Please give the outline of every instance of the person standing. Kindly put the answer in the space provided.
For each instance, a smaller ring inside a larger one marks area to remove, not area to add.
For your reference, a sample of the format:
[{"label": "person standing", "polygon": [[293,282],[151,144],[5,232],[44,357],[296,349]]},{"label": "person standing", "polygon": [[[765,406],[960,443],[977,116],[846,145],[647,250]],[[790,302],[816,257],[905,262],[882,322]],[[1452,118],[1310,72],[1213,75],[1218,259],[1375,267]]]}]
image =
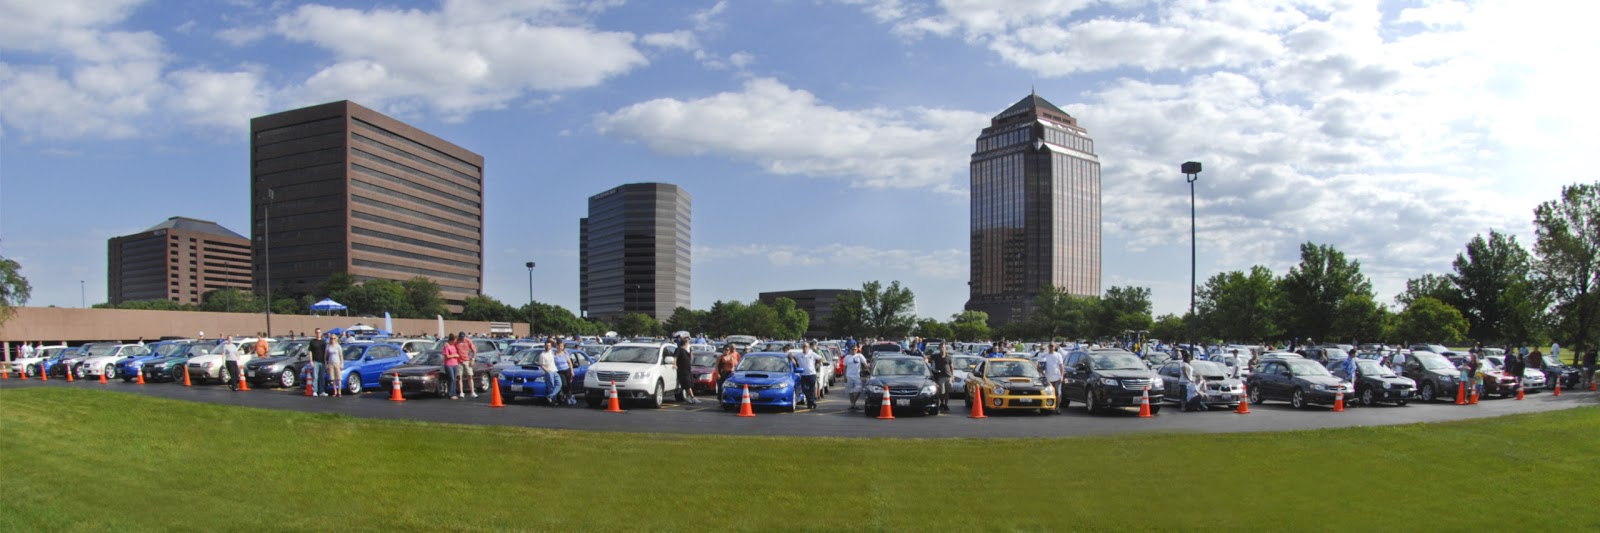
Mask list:
[{"label": "person standing", "polygon": [[239,349],[233,343],[232,335],[228,335],[219,340],[220,347],[223,352],[225,364],[223,371],[227,374],[227,378],[231,390],[238,391],[238,387],[240,355]]},{"label": "person standing", "polygon": [[1181,372],[1185,388],[1184,395],[1185,401],[1184,412],[1209,410],[1205,404],[1202,386],[1202,380],[1192,365],[1193,355],[1192,351],[1185,351],[1181,368]]},{"label": "person standing", "polygon": [[311,372],[308,383],[313,387],[313,396],[325,396],[322,379],[324,374],[327,348],[327,343],[321,330],[317,328],[314,336],[307,345],[309,365]]},{"label": "person standing", "polygon": [[266,358],[268,351],[268,342],[266,337],[258,337],[258,338],[253,348],[254,348],[255,357],[260,358]]},{"label": "person standing", "polygon": [[677,340],[677,346],[673,352],[674,364],[676,370],[678,387],[685,402],[691,404],[699,404],[698,399],[694,396],[693,387],[694,379],[691,362],[691,354],[687,349],[688,339],[681,338]]},{"label": "person standing", "polygon": [[862,356],[860,345],[853,345],[851,349],[851,353],[844,358],[845,373],[850,404],[849,410],[857,410],[856,404],[864,390],[865,383],[868,378],[868,374],[865,356]]},{"label": "person standing", "polygon": [[734,372],[740,360],[737,349],[731,344],[726,344],[723,348],[723,353],[718,359],[716,368],[718,381],[717,386],[719,400],[724,396],[725,384],[728,379]]},{"label": "person standing", "polygon": [[452,400],[460,399],[459,364],[459,351],[456,344],[456,338],[454,334],[448,334],[442,347],[445,362],[448,397]]},{"label": "person standing", "polygon": [[[815,353],[802,349],[795,351],[789,352],[789,359],[800,375],[799,389],[804,392],[807,408],[815,410],[817,378],[814,359]],[[798,397],[795,402],[798,403]]]},{"label": "person standing", "polygon": [[342,392],[344,387],[342,373],[343,358],[342,353],[342,344],[339,336],[329,334],[326,350],[326,361],[327,373],[331,382],[331,397],[342,397]]},{"label": "person standing", "polygon": [[476,352],[474,342],[463,332],[458,332],[457,337],[457,348],[460,365],[459,369],[463,395],[470,395],[473,399],[478,396],[474,382],[474,365],[476,361]]},{"label": "person standing", "polygon": [[557,401],[566,405],[575,405],[576,401],[571,392],[573,380],[572,362],[572,355],[565,351],[565,342],[557,341],[554,346],[555,351],[554,360],[562,385]]},{"label": "person standing", "polygon": [[546,399],[551,406],[559,406],[558,400],[560,392],[561,380],[555,360],[555,346],[560,344],[560,341],[546,341],[545,348],[539,355],[539,365],[545,377],[546,389]]},{"label": "person standing", "polygon": [[949,412],[949,391],[953,369],[953,364],[947,348],[946,344],[941,342],[936,349],[931,349],[927,357],[934,379],[938,386],[939,390],[938,404],[941,411]]},{"label": "person standing", "polygon": [[[1532,352],[1526,355],[1524,359],[1524,366],[1531,371],[1543,373],[1543,355],[1536,346]],[[1554,389],[1555,382],[1547,384]]]},{"label": "person standing", "polygon": [[1519,389],[1523,385],[1524,367],[1522,358],[1509,344],[1505,346],[1504,369],[1506,374],[1513,378]]},{"label": "person standing", "polygon": [[1061,407],[1062,384],[1064,372],[1064,361],[1061,351],[1053,349],[1042,354],[1043,373],[1048,385],[1052,389],[1056,399],[1055,409],[1050,413],[1058,415],[1062,414]]}]

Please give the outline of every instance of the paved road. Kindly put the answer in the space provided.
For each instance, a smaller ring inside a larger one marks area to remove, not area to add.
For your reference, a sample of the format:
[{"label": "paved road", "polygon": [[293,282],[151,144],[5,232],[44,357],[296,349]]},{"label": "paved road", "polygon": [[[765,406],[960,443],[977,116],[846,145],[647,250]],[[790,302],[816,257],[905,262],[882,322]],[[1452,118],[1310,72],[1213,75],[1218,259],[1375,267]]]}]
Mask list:
[{"label": "paved road", "polygon": [[1092,416],[1076,405],[1063,416],[993,413],[985,420],[969,419],[958,400],[947,415],[931,417],[904,416],[881,421],[850,410],[842,394],[825,398],[814,411],[802,410],[794,414],[758,411],[756,418],[740,418],[712,403],[698,405],[670,404],[659,410],[624,404],[625,413],[617,414],[580,406],[555,408],[520,400],[504,408],[489,408],[487,394],[469,402],[420,397],[401,403],[387,401],[388,391],[341,398],[312,398],[280,389],[259,389],[238,393],[217,385],[186,387],[169,383],[140,385],[117,382],[102,385],[94,381],[0,381],[0,389],[62,387],[114,391],[190,401],[324,413],[339,413],[359,417],[597,431],[706,434],[815,436],[864,438],[1055,437],[1151,432],[1228,433],[1403,424],[1457,420],[1600,405],[1600,393],[1568,392],[1557,398],[1547,392],[1528,395],[1526,400],[1485,399],[1475,406],[1457,406],[1445,403],[1351,408],[1339,414],[1321,406],[1299,411],[1279,402],[1251,406],[1252,414],[1240,415],[1229,412],[1182,413],[1170,404],[1153,419],[1139,419],[1133,409]]}]

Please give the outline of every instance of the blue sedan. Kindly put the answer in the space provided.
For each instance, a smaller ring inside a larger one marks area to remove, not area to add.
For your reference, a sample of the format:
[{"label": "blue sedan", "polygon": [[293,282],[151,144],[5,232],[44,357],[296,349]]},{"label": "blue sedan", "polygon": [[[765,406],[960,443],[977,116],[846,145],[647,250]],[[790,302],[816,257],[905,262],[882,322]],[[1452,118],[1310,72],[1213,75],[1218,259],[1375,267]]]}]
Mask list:
[{"label": "blue sedan", "polygon": [[771,352],[759,352],[745,355],[726,382],[721,400],[724,410],[729,411],[739,408],[748,386],[750,400],[753,406],[774,406],[793,413],[796,408],[796,393],[799,377],[787,354]]},{"label": "blue sedan", "polygon": [[[501,390],[503,401],[508,403],[518,396],[543,399],[548,397],[548,390],[545,378],[545,373],[538,364],[538,358],[544,351],[543,347],[518,351],[515,366],[506,368],[500,372]],[[572,356],[573,382],[582,384],[591,362],[588,355],[581,351],[570,351],[566,353]],[[563,386],[569,390],[572,384],[568,383]]]},{"label": "blue sedan", "polygon": [[[156,359],[186,352],[193,341],[185,340],[174,340],[157,342],[148,345],[149,353],[144,355],[122,358],[116,364],[116,375],[121,377],[123,382],[130,382],[136,379],[136,373],[142,372],[142,367],[146,362]],[[149,376],[145,376],[147,380],[154,379]]]},{"label": "blue sedan", "polygon": [[392,343],[374,343],[361,342],[343,345],[343,366],[340,378],[346,392],[350,394],[359,394],[365,389],[379,387],[382,373],[394,367],[405,364],[409,358],[400,345]]}]

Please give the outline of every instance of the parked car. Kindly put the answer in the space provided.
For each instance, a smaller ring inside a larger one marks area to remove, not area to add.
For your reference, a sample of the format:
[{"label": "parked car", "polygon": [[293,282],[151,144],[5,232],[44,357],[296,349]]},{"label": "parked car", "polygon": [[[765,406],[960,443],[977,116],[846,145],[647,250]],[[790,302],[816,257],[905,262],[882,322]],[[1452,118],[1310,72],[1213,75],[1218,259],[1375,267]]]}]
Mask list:
[{"label": "parked car", "polygon": [[38,346],[33,357],[23,358],[18,358],[11,361],[10,372],[20,374],[26,369],[29,376],[37,376],[42,368],[41,363],[56,356],[61,351],[68,348],[64,345],[51,345],[49,346]]},{"label": "parked car", "polygon": [[719,399],[725,411],[731,411],[740,407],[747,388],[752,406],[776,407],[789,412],[796,411],[799,397],[797,390],[799,379],[798,371],[791,362],[787,353],[767,352],[753,352],[743,356],[724,386],[724,390]]},{"label": "parked car", "polygon": [[207,354],[219,347],[215,341],[197,340],[186,345],[182,351],[177,351],[164,357],[152,359],[144,364],[143,371],[146,381],[182,381],[187,363],[193,357]]},{"label": "parked car", "polygon": [[73,372],[74,366],[85,358],[88,353],[83,347],[71,347],[59,351],[52,357],[39,362],[40,370],[45,377],[65,379],[69,372]]},{"label": "parked car", "polygon": [[[476,353],[474,359],[493,366],[502,363],[509,367],[513,361],[513,354],[502,352],[499,345],[490,339],[471,338],[471,342]],[[436,341],[424,351],[443,351],[445,340],[441,339]]]},{"label": "parked car", "polygon": [[[141,355],[125,357],[115,363],[116,368],[115,375],[119,377],[125,382],[132,382],[142,373],[144,364],[150,361],[185,351],[192,341],[186,340],[168,340],[148,344],[146,353]],[[146,382],[151,381],[151,376],[144,376]]]},{"label": "parked car", "polygon": [[[227,385],[233,378],[224,372],[226,368],[225,353],[219,341],[204,341],[200,344],[212,343],[212,347],[203,354],[192,356],[186,364],[192,382],[199,383],[214,381]],[[236,338],[231,342],[239,352],[240,370],[242,373],[254,355],[253,346],[257,339],[253,338]],[[274,339],[268,339],[269,353],[278,342]]]},{"label": "parked car", "polygon": [[1402,377],[1396,374],[1389,368],[1373,360],[1359,358],[1356,362],[1356,375],[1353,379],[1347,374],[1342,364],[1330,372],[1336,377],[1352,383],[1357,401],[1363,406],[1371,406],[1377,403],[1392,403],[1404,407],[1416,394],[1415,382],[1409,378]]},{"label": "parked car", "polygon": [[116,379],[118,376],[116,363],[121,359],[132,356],[140,356],[148,354],[149,350],[144,344],[92,343],[84,346],[90,352],[79,367],[78,378],[97,378],[103,375],[107,379]]},{"label": "parked car", "polygon": [[[921,356],[890,355],[881,352],[871,363],[871,377],[866,381],[865,412],[866,416],[876,416],[880,414],[885,389],[892,401],[891,410],[899,409],[931,415],[939,415],[938,384],[933,380],[931,370]],[[1020,364],[1031,367],[1032,363],[1022,359]]]},{"label": "parked car", "polygon": [[1445,357],[1435,352],[1423,350],[1414,350],[1408,354],[1401,354],[1396,356],[1402,363],[1402,376],[1412,379],[1418,386],[1418,398],[1425,402],[1432,402],[1441,398],[1453,402],[1460,388],[1460,377],[1458,368]]},{"label": "parked car", "polygon": [[[1547,381],[1545,372],[1543,370],[1528,368],[1524,368],[1522,379],[1522,387],[1525,392],[1535,392],[1547,388],[1553,388],[1553,382]],[[1499,357],[1485,357],[1486,366],[1491,365],[1499,369],[1504,369],[1505,365],[1504,356]],[[1512,389],[1513,394],[1516,389]]]},{"label": "parked car", "polygon": [[[502,395],[504,401],[509,402],[516,396],[526,396],[534,398],[545,398],[548,393],[544,372],[537,361],[544,350],[542,346],[534,350],[523,350],[513,366],[507,367],[500,371]],[[572,370],[574,384],[564,384],[564,388],[569,391],[577,391],[587,374],[592,362],[587,353],[580,351],[567,351]]]},{"label": "parked car", "polygon": [[971,408],[980,390],[984,408],[998,410],[1031,410],[1037,413],[1056,409],[1057,400],[1054,389],[1048,385],[1035,362],[1027,358],[1002,358],[980,359],[972,370],[964,385],[965,404]]},{"label": "parked car", "polygon": [[[1217,362],[1195,360],[1190,363],[1197,374],[1205,380],[1204,386],[1205,402],[1208,406],[1235,408],[1245,393],[1243,380],[1232,377],[1230,370]],[[1164,389],[1174,394],[1163,396],[1166,400],[1181,404],[1186,395],[1181,369],[1183,364],[1179,361],[1170,361],[1160,367],[1157,372],[1164,385]]]},{"label": "parked car", "polygon": [[1582,373],[1580,369],[1562,362],[1558,357],[1544,353],[1542,359],[1544,363],[1541,368],[1545,376],[1547,385],[1553,388],[1554,384],[1559,381],[1562,387],[1567,390],[1574,390],[1578,388],[1582,380]]},{"label": "parked car", "polygon": [[1300,354],[1306,358],[1313,360],[1327,368],[1332,368],[1343,363],[1344,359],[1350,357],[1349,353],[1342,349],[1335,347],[1317,346],[1304,349]]},{"label": "parked car", "polygon": [[381,376],[390,369],[408,362],[408,358],[400,345],[386,342],[353,342],[342,346],[343,366],[338,382],[348,394],[357,395],[370,388],[379,386]]},{"label": "parked car", "polygon": [[1326,367],[1307,359],[1275,359],[1262,361],[1253,371],[1248,382],[1249,400],[1254,404],[1261,404],[1268,400],[1289,401],[1294,408],[1302,409],[1312,404],[1333,404],[1340,392],[1348,396],[1353,392],[1344,381],[1332,375]]},{"label": "parked car", "polygon": [[286,388],[297,388],[303,386],[306,369],[309,363],[309,349],[310,339],[298,339],[274,345],[265,358],[254,358],[246,363],[244,370],[246,378],[252,385],[261,386],[277,385]]},{"label": "parked car", "polygon": [[[966,397],[966,382],[969,378],[972,371],[983,358],[971,355],[956,355],[951,357],[953,370],[949,391],[950,397]],[[842,371],[843,365],[839,365]]]},{"label": "parked car", "polygon": [[1159,413],[1164,397],[1164,385],[1137,355],[1127,351],[1111,349],[1107,350],[1088,351],[1076,350],[1069,353],[1066,361],[1062,396],[1059,400],[1063,408],[1070,406],[1071,401],[1081,401],[1089,412],[1097,413],[1109,408],[1139,406],[1148,388],[1151,414]]},{"label": "parked car", "polygon": [[[377,388],[379,392],[392,390],[394,380],[399,377],[402,393],[426,393],[448,398],[450,385],[443,352],[429,350],[409,358],[409,362],[391,367],[380,374]],[[487,393],[491,387],[489,365],[480,361],[474,361],[474,381],[470,384],[477,393]],[[503,394],[503,401],[510,402],[513,396]]]},{"label": "parked car", "polygon": [[391,339],[390,342],[399,344],[408,356],[413,358],[422,353],[433,349],[438,342],[432,339],[424,339],[408,338],[406,339]]},{"label": "parked car", "polygon": [[720,355],[713,351],[691,351],[691,363],[694,380],[692,388],[696,394],[704,393],[715,396],[720,378],[716,370],[716,363]]},{"label": "parked car", "polygon": [[675,369],[675,360],[671,354],[675,346],[668,343],[641,343],[629,342],[613,345],[590,368],[583,382],[586,403],[592,407],[598,407],[604,399],[607,391],[614,382],[619,399],[646,400],[653,409],[663,406],[668,391],[677,395],[680,387]]}]

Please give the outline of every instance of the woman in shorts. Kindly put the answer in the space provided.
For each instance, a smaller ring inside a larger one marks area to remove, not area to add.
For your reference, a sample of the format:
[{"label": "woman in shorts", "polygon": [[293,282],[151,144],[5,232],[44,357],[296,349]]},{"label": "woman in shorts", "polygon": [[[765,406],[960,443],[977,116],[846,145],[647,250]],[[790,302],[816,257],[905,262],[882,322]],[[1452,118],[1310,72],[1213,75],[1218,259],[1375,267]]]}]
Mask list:
[{"label": "woman in shorts", "polygon": [[326,357],[327,374],[332,382],[332,396],[337,397],[342,397],[343,383],[341,378],[342,368],[342,347],[339,336],[335,335],[329,334]]}]

